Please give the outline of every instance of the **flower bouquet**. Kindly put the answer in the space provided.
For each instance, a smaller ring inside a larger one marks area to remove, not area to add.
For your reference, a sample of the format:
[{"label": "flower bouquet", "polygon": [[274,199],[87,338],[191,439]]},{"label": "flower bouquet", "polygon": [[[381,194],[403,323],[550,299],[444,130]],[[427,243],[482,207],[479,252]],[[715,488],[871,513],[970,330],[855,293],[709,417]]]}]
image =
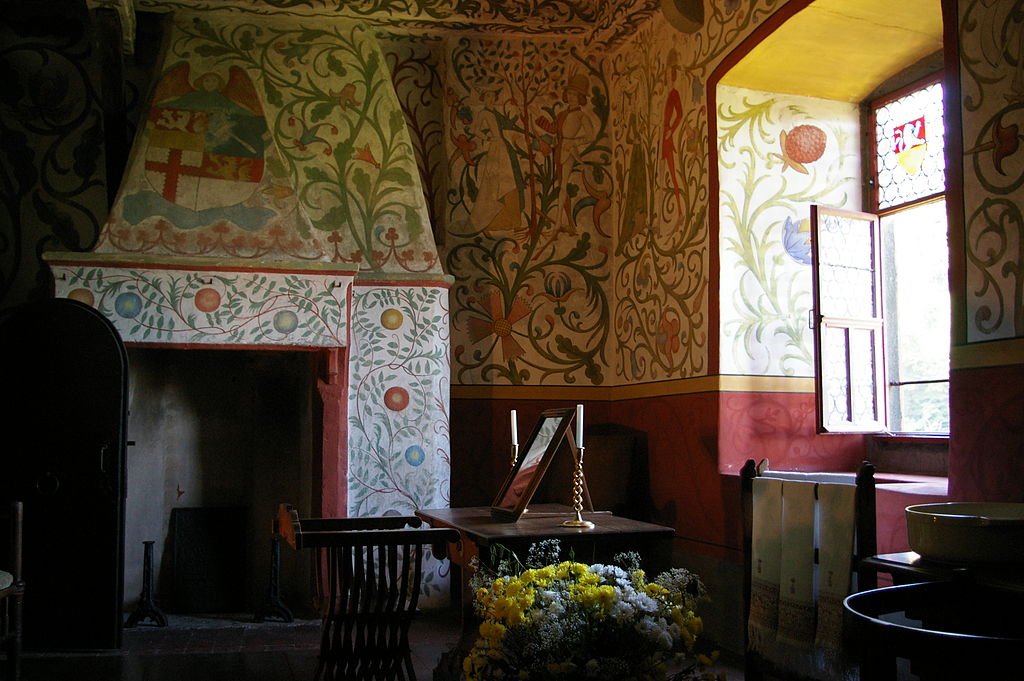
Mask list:
[{"label": "flower bouquet", "polygon": [[674,670],[673,679],[698,678],[696,661],[688,658],[703,624],[695,609],[697,602],[706,595],[699,577],[681,568],[672,569],[650,582],[639,568],[639,556],[633,552],[615,557],[618,565],[586,564],[570,561],[558,561],[558,540],[548,540],[532,547],[525,566],[510,554],[493,561],[496,569],[490,573],[477,572],[475,607],[482,620],[477,641],[462,665],[466,681],[520,680],[529,681],[577,681],[585,679],[616,681],[662,681]]}]

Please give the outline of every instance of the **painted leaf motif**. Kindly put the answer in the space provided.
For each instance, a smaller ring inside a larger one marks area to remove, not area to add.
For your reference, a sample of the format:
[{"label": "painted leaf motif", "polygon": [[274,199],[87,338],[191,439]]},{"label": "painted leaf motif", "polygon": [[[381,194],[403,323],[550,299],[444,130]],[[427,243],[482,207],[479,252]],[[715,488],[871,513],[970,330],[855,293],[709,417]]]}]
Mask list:
[{"label": "painted leaf motif", "polygon": [[365,201],[369,202],[371,187],[371,180],[368,174],[360,168],[357,168],[353,173],[352,178],[352,182],[356,189],[364,200]]},{"label": "painted leaf motif", "polygon": [[268,102],[277,107],[283,107],[283,96],[279,89],[272,85],[269,80],[264,80],[264,88]]},{"label": "painted leaf motif", "polygon": [[404,205],[406,228],[409,235],[410,241],[415,241],[420,237],[423,232],[424,228],[421,215],[413,206]]},{"label": "painted leaf motif", "polygon": [[321,102],[314,106],[311,112],[311,122],[315,123],[329,117],[332,113],[336,105],[334,102]]},{"label": "painted leaf motif", "polygon": [[404,168],[398,167],[390,167],[382,173],[382,179],[389,182],[405,187],[411,187],[415,185],[412,177],[408,171]]}]

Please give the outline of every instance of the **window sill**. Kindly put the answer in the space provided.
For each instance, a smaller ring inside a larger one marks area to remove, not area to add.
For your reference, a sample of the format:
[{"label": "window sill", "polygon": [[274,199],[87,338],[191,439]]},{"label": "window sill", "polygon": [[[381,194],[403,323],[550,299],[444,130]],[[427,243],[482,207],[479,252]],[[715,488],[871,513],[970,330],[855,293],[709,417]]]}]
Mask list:
[{"label": "window sill", "polygon": [[898,432],[894,433],[887,433],[873,434],[873,438],[890,442],[896,442],[900,443],[907,442],[924,442],[928,443],[937,442],[948,442],[949,438],[949,434],[917,433],[907,433]]},{"label": "window sill", "polygon": [[869,459],[874,462],[879,473],[888,473],[927,476],[945,478],[948,473],[948,451],[949,437],[944,435],[935,435],[900,433],[871,436],[867,444]]}]

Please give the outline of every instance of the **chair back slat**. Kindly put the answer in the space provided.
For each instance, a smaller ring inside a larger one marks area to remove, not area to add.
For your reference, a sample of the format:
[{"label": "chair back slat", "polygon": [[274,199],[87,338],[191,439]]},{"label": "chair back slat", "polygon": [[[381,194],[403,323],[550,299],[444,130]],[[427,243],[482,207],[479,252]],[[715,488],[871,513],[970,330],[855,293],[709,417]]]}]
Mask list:
[{"label": "chair back slat", "polygon": [[293,507],[282,505],[277,515],[276,530],[293,548],[314,550],[317,581],[326,591],[322,598],[321,652],[315,677],[317,681],[349,681],[354,679],[415,681],[409,646],[409,627],[418,603],[425,546],[453,543],[459,539],[456,530],[420,529],[421,521],[414,517],[391,516],[379,518],[299,518]]},{"label": "chair back slat", "polygon": [[0,568],[9,573],[12,579],[10,584],[0,590],[0,648],[5,654],[5,677],[11,681],[16,681],[20,678],[22,631],[22,602],[25,589],[22,572],[22,559],[23,505],[21,501],[6,502],[0,512],[0,517],[8,526],[0,531],[0,536],[8,539],[9,543],[5,548],[6,552],[0,553]]}]

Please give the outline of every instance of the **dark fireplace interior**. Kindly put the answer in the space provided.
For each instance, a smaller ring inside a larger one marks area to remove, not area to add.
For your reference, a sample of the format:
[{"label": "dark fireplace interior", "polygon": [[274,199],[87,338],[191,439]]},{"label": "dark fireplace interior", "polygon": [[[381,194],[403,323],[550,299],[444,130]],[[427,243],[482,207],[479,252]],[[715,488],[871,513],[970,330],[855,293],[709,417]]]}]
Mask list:
[{"label": "dark fireplace interior", "polygon": [[[143,586],[143,541],[154,541],[155,603],[167,613],[253,614],[265,601],[270,577],[272,521],[277,505],[285,501],[309,509],[314,481],[314,451],[320,436],[313,433],[314,352],[193,349],[129,348],[129,397],[125,547],[125,610],[130,612],[137,605]],[[281,549],[281,588],[283,600],[296,615],[311,614],[308,564],[287,546]]]}]

